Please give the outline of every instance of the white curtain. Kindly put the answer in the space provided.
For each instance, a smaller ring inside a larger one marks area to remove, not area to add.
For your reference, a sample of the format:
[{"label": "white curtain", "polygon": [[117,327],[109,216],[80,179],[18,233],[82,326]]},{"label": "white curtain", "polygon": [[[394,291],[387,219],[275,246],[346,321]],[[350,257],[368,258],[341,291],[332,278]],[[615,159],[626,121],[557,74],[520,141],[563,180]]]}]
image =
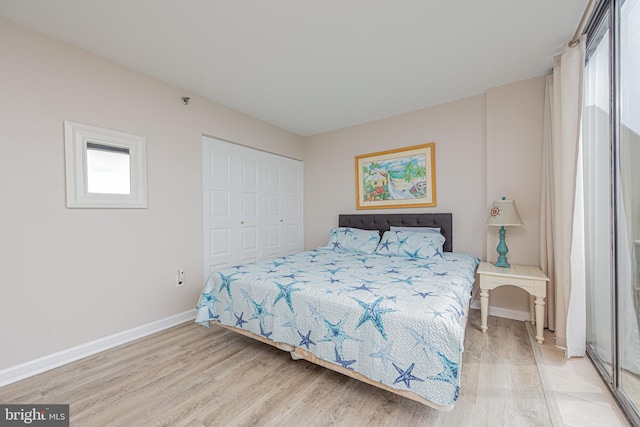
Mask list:
[{"label": "white curtain", "polygon": [[553,232],[554,193],[553,182],[552,152],[551,106],[554,88],[553,81],[553,75],[547,75],[546,79],[544,109],[542,163],[542,170],[540,210],[539,214],[540,220],[540,262],[542,271],[548,276],[550,280],[547,285],[547,294],[545,308],[545,327],[555,332],[555,278],[553,274],[555,270]]},{"label": "white curtain", "polygon": [[576,193],[576,179],[581,125],[585,40],[583,36],[575,47],[565,46],[561,54],[555,57],[553,75],[547,79],[547,94],[548,100],[545,104],[545,121],[540,213],[540,256],[542,268],[551,280],[547,294],[547,326],[556,333],[556,345],[567,349],[567,357],[585,355],[585,297],[584,274],[572,274],[572,268],[584,263],[584,257],[580,261],[581,248],[574,246],[574,229]]}]

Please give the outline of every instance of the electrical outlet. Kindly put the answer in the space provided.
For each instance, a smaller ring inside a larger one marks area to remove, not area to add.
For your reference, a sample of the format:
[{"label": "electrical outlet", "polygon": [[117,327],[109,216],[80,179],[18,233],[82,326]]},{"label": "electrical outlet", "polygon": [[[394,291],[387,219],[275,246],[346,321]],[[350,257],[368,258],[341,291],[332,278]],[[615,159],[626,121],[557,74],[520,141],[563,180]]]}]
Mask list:
[{"label": "electrical outlet", "polygon": [[181,287],[184,285],[185,279],[185,274],[184,269],[179,268],[177,271],[176,278],[176,287]]}]

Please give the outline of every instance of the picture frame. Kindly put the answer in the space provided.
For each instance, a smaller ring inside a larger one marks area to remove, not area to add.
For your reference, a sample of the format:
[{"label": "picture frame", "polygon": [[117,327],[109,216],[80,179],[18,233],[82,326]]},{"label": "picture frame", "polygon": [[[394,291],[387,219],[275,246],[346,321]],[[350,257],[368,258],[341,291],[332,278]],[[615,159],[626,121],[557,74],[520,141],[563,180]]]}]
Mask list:
[{"label": "picture frame", "polygon": [[426,144],[355,156],[357,209],[411,208],[418,207],[436,207],[435,141]]}]

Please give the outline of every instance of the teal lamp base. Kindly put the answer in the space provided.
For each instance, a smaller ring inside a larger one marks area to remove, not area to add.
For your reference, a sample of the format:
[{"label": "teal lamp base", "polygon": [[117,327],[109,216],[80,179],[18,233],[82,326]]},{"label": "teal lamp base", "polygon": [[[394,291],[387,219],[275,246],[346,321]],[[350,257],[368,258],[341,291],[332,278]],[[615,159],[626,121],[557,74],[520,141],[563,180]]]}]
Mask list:
[{"label": "teal lamp base", "polygon": [[494,265],[498,267],[510,268],[510,264],[507,261],[506,255],[508,252],[508,248],[505,242],[505,238],[506,232],[504,226],[501,226],[499,233],[500,239],[499,243],[497,247],[497,251],[499,255],[497,262]]}]

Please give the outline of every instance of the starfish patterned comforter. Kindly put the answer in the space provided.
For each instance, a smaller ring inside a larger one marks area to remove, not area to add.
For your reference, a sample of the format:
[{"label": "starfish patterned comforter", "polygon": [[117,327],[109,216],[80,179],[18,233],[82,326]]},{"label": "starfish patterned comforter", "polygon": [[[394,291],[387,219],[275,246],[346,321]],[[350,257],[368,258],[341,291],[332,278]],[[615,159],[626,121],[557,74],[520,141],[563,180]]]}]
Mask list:
[{"label": "starfish patterned comforter", "polygon": [[410,256],[395,256],[383,252],[366,253],[324,247],[280,258],[227,268],[213,273],[209,278],[198,301],[196,322],[207,326],[212,321],[251,332],[275,343],[285,343],[308,351],[319,358],[357,372],[374,381],[398,390],[408,390],[437,405],[451,407],[458,397],[460,386],[460,370],[468,305],[478,259],[467,254],[444,253],[437,257],[424,259]]}]

